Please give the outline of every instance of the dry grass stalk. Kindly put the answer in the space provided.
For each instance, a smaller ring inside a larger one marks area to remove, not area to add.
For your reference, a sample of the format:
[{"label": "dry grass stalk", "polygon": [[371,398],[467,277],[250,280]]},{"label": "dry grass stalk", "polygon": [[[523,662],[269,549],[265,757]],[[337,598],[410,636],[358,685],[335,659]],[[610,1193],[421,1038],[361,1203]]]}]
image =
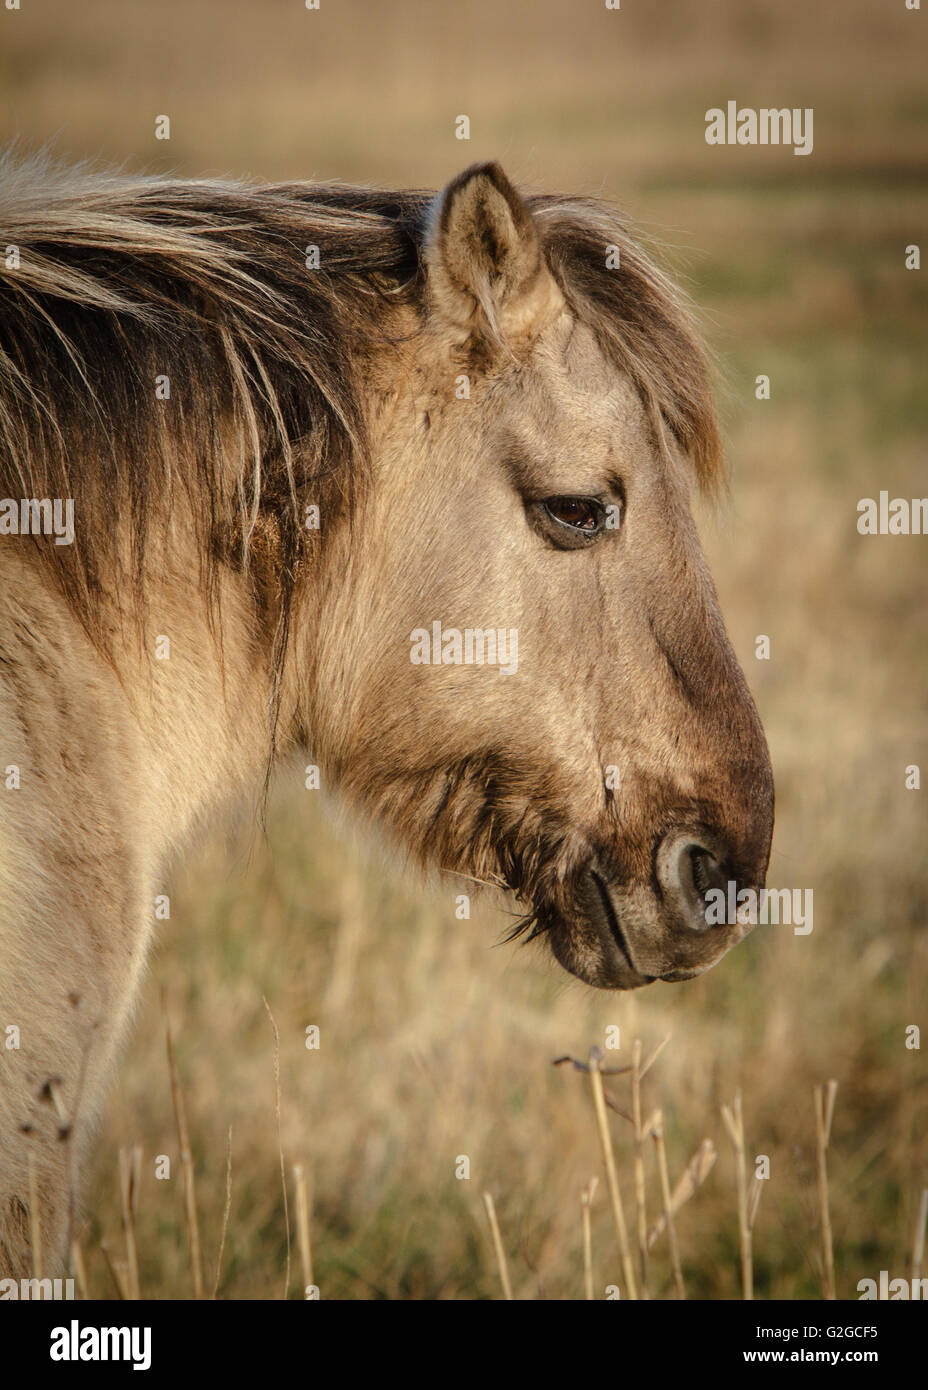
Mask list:
[{"label": "dry grass stalk", "polygon": [[752,1236],[749,1217],[744,1134],[741,1095],[740,1088],[736,1093],[732,1108],[722,1105],[722,1116],[735,1150],[742,1286],[742,1295],[745,1300],[753,1300]]},{"label": "dry grass stalk", "polygon": [[682,1300],[686,1299],[686,1294],[673,1215],[674,1211],[672,1193],[671,1193],[664,1135],[662,1111],[657,1111],[654,1119],[649,1122],[649,1129],[655,1144],[663,1205],[664,1220],[668,1233],[674,1284],[677,1298]]},{"label": "dry grass stalk", "polygon": [[70,1245],[70,1268],[71,1274],[74,1279],[79,1299],[86,1301],[89,1297],[85,1264],[79,1242],[75,1238]]},{"label": "dry grass stalk", "polygon": [[928,1222],[928,1187],[922,1190],[914,1232],[911,1277],[913,1281],[921,1279],[921,1267],[924,1256],[926,1229]]},{"label": "dry grass stalk", "polygon": [[598,1179],[593,1175],[586,1188],[581,1192],[581,1213],[584,1271],[584,1296],[587,1301],[594,1301],[594,1295],[592,1256],[591,1208],[596,1189],[598,1185]]},{"label": "dry grass stalk", "polygon": [[491,1193],[485,1190],[483,1197],[488,1216],[494,1248],[505,1300],[513,1301],[513,1296],[506,1258],[496,1214],[494,1201]]},{"label": "dry grass stalk", "polygon": [[662,1110],[657,1106],[649,1115],[646,1121],[641,1124],[643,1138],[652,1137],[656,1126],[663,1123]]},{"label": "dry grass stalk", "polygon": [[621,1260],[629,1299],[638,1298],[637,1287],[618,1182],[604,1095],[602,1076],[600,1069],[601,1054],[598,1048],[592,1048],[590,1055],[589,1072],[613,1215]]},{"label": "dry grass stalk", "polygon": [[231,1207],[232,1191],[232,1128],[230,1124],[227,1140],[226,1193],[220,1241],[217,1257],[216,1270],[211,1299],[216,1301],[220,1282],[223,1258]]},{"label": "dry grass stalk", "polygon": [[170,1026],[166,1019],[165,1025],[172,1098],[178,1135],[181,1166],[184,1178],[185,1219],[188,1237],[194,1298],[198,1300],[204,1297],[201,1247],[196,1204],[194,1170],[184,1103]]},{"label": "dry grass stalk", "polygon": [[829,1080],[825,1089],[820,1086],[813,1087],[813,1095],[815,1115],[817,1165],[817,1182],[823,1246],[824,1274],[824,1297],[829,1300],[836,1299],[832,1232],[831,1228],[827,1165],[827,1158],[835,1100],[838,1084],[836,1080]]},{"label": "dry grass stalk", "polygon": [[[704,1139],[672,1192],[670,1205],[671,1213],[675,1214],[705,1180],[717,1160],[717,1152],[711,1139]],[[664,1213],[651,1229],[648,1239],[649,1247],[653,1245],[666,1227],[667,1219]]]},{"label": "dry grass stalk", "polygon": [[296,1211],[297,1235],[303,1282],[304,1298],[308,1287],[314,1285],[310,1231],[310,1204],[307,1179],[303,1166],[296,1163],[293,1167],[293,1175],[296,1197]]},{"label": "dry grass stalk", "polygon": [[289,1206],[281,1128],[280,1046],[279,1030],[268,1002],[264,997],[264,1004],[273,1030],[274,1040],[275,1108],[281,1181],[283,1195],[284,1215],[286,1235],[286,1264],[285,1283],[283,1297],[287,1299],[291,1280],[291,1238],[289,1216]]},{"label": "dry grass stalk", "polygon": [[126,1301],[129,1296],[126,1267],[123,1262],[114,1260],[110,1253],[108,1244],[106,1240],[100,1240],[100,1247],[120,1300]]},{"label": "dry grass stalk", "polygon": [[748,1198],[748,1223],[752,1233],[754,1227],[762,1193],[766,1181],[758,1177],[756,1171],[752,1177]]},{"label": "dry grass stalk", "polygon": [[135,1224],[138,1202],[138,1192],[140,1180],[142,1149],[137,1143],[130,1149],[119,1147],[119,1165],[122,1217],[126,1243],[127,1290],[129,1299],[137,1301],[140,1297],[140,1292]]},{"label": "dry grass stalk", "polygon": [[632,1090],[632,1112],[635,1135],[634,1174],[637,1223],[637,1236],[641,1298],[650,1298],[648,1282],[646,1191],[644,1160],[644,1133],[641,1122],[641,1087],[642,1065],[641,1060],[642,1046],[640,1038],[636,1038],[633,1045],[633,1058],[631,1082]]},{"label": "dry grass stalk", "polygon": [[671,1039],[672,1034],[667,1034],[656,1046],[642,1065],[640,1066],[638,1074],[640,1080],[644,1077],[654,1064]]},{"label": "dry grass stalk", "polygon": [[29,1217],[33,1276],[37,1279],[41,1279],[43,1267],[38,1183],[34,1155],[30,1151],[28,1158]]}]

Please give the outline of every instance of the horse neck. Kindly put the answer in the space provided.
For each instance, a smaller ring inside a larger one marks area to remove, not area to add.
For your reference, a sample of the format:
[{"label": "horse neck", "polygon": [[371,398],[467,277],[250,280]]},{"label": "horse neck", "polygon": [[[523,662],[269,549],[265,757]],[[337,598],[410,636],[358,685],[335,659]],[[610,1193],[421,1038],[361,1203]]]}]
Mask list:
[{"label": "horse neck", "polygon": [[[117,661],[120,687],[126,699],[123,714],[131,718],[140,757],[143,792],[149,811],[151,844],[159,847],[159,859],[183,848],[195,831],[226,804],[244,801],[257,804],[262,795],[271,745],[269,650],[267,641],[258,635],[254,601],[242,576],[224,572],[219,576],[217,600],[211,607],[196,582],[200,567],[194,562],[179,573],[151,571],[147,587],[146,615],[141,643],[128,633]],[[291,744],[291,720],[286,712],[278,721],[277,747],[280,753]]]}]

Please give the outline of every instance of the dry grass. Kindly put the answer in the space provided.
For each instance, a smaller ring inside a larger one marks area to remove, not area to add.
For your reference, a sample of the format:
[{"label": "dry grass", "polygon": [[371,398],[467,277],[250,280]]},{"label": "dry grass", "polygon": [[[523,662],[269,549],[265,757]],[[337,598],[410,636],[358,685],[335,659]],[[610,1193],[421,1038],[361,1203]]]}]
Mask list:
[{"label": "dry grass", "polygon": [[[592,1048],[588,1064],[566,1057],[555,1059],[589,1076],[592,1099],[586,1117],[589,1142],[596,1136],[608,1187],[615,1240],[614,1253],[602,1221],[594,1228],[591,1212],[599,1178],[594,1175],[581,1191],[581,1261],[568,1245],[551,1250],[545,1277],[563,1284],[562,1297],[613,1298],[687,1297],[677,1226],[689,1224],[689,1204],[707,1181],[717,1157],[713,1140],[703,1139],[672,1189],[661,1107],[641,1122],[641,1082],[668,1039],[659,1045],[645,1064],[641,1064],[642,1042],[634,1039],[632,1066],[605,1067],[600,1048]],[[720,1110],[735,1154],[736,1202],[715,1199],[712,1217],[737,1229],[738,1241],[733,1257],[739,1269],[741,1298],[754,1298],[752,1232],[766,1178],[748,1184],[744,1117],[740,1090],[731,1106],[723,1104]],[[119,1152],[120,1191],[127,1258],[114,1258],[108,1241],[100,1240],[100,1251],[119,1298],[138,1299],[140,1292],[135,1226],[142,1151],[136,1146]],[[829,1149],[837,1082],[813,1088],[816,1172],[823,1259],[820,1295],[828,1300],[837,1297],[826,1157]],[[490,1239],[482,1257],[484,1277],[495,1266],[499,1293],[505,1301],[529,1295],[515,1293],[506,1249],[512,1233],[502,1230],[493,1193],[484,1189],[482,1197]],[[294,1164],[295,1222],[304,1297],[320,1297],[319,1285],[314,1282],[309,1191],[303,1164]],[[184,1216],[194,1272],[194,1297],[202,1297],[202,1273],[199,1279],[199,1224],[193,1185],[184,1183]],[[649,1225],[644,1140],[654,1139],[653,1164],[660,1187],[661,1215]],[[225,1203],[212,1297],[220,1296],[222,1260],[232,1203],[230,1130]],[[928,1206],[927,1188],[921,1195],[912,1248],[912,1279],[920,1277]],[[625,1219],[622,1192],[623,1183],[633,1189],[638,1223],[637,1274]],[[181,1144],[186,1133],[183,1105],[169,1033],[168,1064]],[[82,1297],[86,1296],[87,1280],[79,1241],[72,1258]],[[603,1075],[629,1081],[629,1109],[615,1089],[604,1087]],[[289,1207],[280,1208],[281,1228],[277,1243],[289,1252]],[[625,1144],[608,1117],[610,1109],[627,1124]],[[606,1282],[596,1283],[594,1266],[606,1269]],[[289,1294],[289,1263],[282,1294]],[[508,1205],[516,1193],[507,1189],[503,1194]],[[162,1259],[164,1251],[155,1249],[153,1265]],[[537,1267],[531,1271],[540,1281],[543,1273]],[[565,1267],[557,1268],[560,1253]]]},{"label": "dry grass", "polygon": [[201,1247],[197,1206],[195,1172],[190,1143],[183,1092],[179,1076],[170,1025],[166,1025],[166,1040],[173,1106],[176,1121],[179,1156],[183,1181],[184,1211],[188,1241],[192,1283],[192,1294],[194,1299],[203,1299],[204,1288]]},{"label": "dry grass", "polygon": [[831,1224],[827,1162],[827,1154],[830,1140],[835,1101],[838,1085],[836,1081],[830,1080],[825,1089],[819,1086],[813,1088],[817,1166],[817,1182],[822,1238],[824,1273],[824,1298],[832,1299],[836,1298],[835,1287],[834,1256]]},{"label": "dry grass", "polygon": [[[856,1280],[921,1264],[928,1175],[926,1052],[905,1048],[905,1026],[924,1023],[928,952],[923,800],[903,785],[906,764],[928,765],[923,538],[857,537],[856,501],[883,488],[910,498],[924,493],[924,276],[902,270],[902,250],[925,224],[923,51],[919,16],[849,0],[840,17],[797,0],[625,7],[496,4],[323,6],[168,0],[156,7],[100,2],[88,27],[79,8],[56,2],[0,14],[1,130],[152,168],[434,185],[472,160],[496,156],[523,183],[605,193],[639,216],[687,277],[720,355],[733,504],[700,522],[734,644],[758,698],[777,775],[778,817],[770,883],[814,890],[814,933],[762,928],[705,978],[622,997],[596,996],[566,978],[535,948],[491,947],[507,921],[489,899],[464,923],[454,917],[455,885],[424,885],[320,806],[292,768],[281,769],[264,838],[250,825],[217,830],[177,873],[135,1030],[99,1134],[80,1238],[91,1296],[127,1292],[119,1149],[142,1146],[130,1217],[144,1296],[191,1296],[191,1192],[202,1244],[202,1286],[224,1298],[279,1297],[289,1277],[288,1172],[301,1276],[329,1298],[498,1298],[501,1280],[480,1192],[491,1191],[514,1298],[575,1298],[640,1281],[652,1296],[741,1297],[748,1229],[754,1297],[856,1297]],[[607,1178],[588,1082],[550,1061],[605,1047],[608,1027],[620,1028],[619,1066],[672,1032],[655,1077],[641,1076],[637,1112],[627,1079],[608,1131],[634,1264],[625,1270],[608,1193],[576,1210],[593,1172]],[[785,150],[708,149],[702,113],[731,96],[746,104],[815,105],[815,155],[798,160]],[[818,1195],[822,1152],[807,1099],[824,1076],[841,1083],[828,1150],[825,1204]],[[187,1109],[188,1142],[178,1138],[159,1000],[163,987],[175,1025],[176,1087]],[[743,1096],[745,1192],[720,1108]],[[154,115],[170,112],[171,146],[154,141]],[[770,1158],[770,1180],[748,1186],[756,1155]],[[471,142],[453,139],[455,115],[472,116]],[[754,400],[754,376],[771,375],[771,401]],[[771,636],[772,660],[755,661],[754,638]],[[155,1179],[155,1155],[172,1158],[172,1180]],[[320,1026],[321,1048],[305,1049],[306,1025]],[[819,1230],[827,1209],[834,1275]],[[457,1156],[470,1157],[471,1181],[455,1178]]]}]

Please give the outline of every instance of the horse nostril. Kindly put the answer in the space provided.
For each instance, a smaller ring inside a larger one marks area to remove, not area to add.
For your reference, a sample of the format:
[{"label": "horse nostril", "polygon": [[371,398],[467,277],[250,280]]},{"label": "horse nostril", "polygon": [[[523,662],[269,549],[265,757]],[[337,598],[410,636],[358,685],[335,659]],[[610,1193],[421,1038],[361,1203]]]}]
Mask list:
[{"label": "horse nostril", "polygon": [[717,892],[727,893],[729,875],[716,855],[701,842],[690,835],[678,835],[666,839],[661,845],[658,853],[657,872],[660,885],[665,897],[675,909],[681,925],[690,930],[702,931],[709,929],[706,913],[711,901],[707,895]]},{"label": "horse nostril", "polygon": [[710,889],[721,889],[724,893],[727,888],[727,876],[715,856],[705,849],[693,848],[688,851],[690,856],[692,881],[700,897],[704,902]]}]

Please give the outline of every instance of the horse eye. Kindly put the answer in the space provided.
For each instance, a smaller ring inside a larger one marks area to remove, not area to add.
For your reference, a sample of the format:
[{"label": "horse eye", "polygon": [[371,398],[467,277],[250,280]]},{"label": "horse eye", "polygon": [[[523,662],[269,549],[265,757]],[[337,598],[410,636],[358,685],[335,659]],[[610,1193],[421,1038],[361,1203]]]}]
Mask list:
[{"label": "horse eye", "polygon": [[601,529],[604,523],[604,510],[601,503],[594,499],[569,497],[555,497],[544,501],[545,510],[552,519],[576,531],[595,536]]}]

